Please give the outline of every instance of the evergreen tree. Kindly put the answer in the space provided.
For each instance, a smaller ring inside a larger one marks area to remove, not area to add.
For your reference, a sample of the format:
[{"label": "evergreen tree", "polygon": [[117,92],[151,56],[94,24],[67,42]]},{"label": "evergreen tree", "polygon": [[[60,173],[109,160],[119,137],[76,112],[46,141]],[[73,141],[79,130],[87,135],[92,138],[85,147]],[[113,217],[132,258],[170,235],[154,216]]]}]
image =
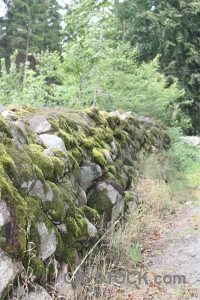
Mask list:
[{"label": "evergreen tree", "polygon": [[8,59],[13,52],[18,48],[18,62],[27,62],[29,53],[36,52],[49,48],[51,51],[60,50],[61,36],[61,16],[59,12],[59,6],[56,0],[4,0],[6,7],[6,15],[0,18],[0,56]]},{"label": "evergreen tree", "polygon": [[198,133],[200,129],[199,115],[200,101],[200,63],[199,59],[200,45],[200,2],[196,0],[133,0],[126,0],[122,3],[116,0],[116,11],[119,18],[123,34],[122,37],[124,40],[129,41],[134,45],[138,45],[139,51],[139,61],[150,61],[158,54],[160,54],[160,64],[162,72],[168,76],[169,83],[173,82],[173,76],[177,76],[181,85],[186,89],[188,98],[193,100],[193,104],[187,101],[180,104],[185,111],[186,109],[192,117],[194,127]]}]

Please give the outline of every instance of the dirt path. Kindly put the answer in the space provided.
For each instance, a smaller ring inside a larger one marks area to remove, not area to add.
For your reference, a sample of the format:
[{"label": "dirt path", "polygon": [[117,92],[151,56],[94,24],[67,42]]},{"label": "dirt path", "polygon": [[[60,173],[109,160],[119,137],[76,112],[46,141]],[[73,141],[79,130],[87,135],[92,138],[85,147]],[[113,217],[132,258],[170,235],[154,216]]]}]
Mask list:
[{"label": "dirt path", "polygon": [[[200,299],[200,202],[193,203],[187,202],[181,210],[168,221],[167,220],[163,232],[155,232],[155,235],[152,239],[151,245],[148,251],[144,253],[145,257],[144,262],[144,268],[143,272],[148,272],[148,278],[150,282],[147,284],[140,284],[137,291],[131,291],[126,299],[162,299],[166,300],[181,299]],[[185,277],[178,277],[175,275],[183,276]],[[185,280],[185,284],[183,284],[184,278]]]}]

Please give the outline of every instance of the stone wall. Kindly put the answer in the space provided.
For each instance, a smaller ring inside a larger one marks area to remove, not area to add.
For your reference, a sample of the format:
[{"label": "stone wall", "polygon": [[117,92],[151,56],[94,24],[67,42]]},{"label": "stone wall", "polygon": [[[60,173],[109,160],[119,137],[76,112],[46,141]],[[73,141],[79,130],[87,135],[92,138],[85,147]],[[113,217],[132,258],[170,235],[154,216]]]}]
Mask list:
[{"label": "stone wall", "polygon": [[[60,266],[60,272],[66,271],[68,264],[74,265],[78,255],[85,252],[90,245],[95,243],[101,230],[107,228],[124,213],[130,196],[127,190],[131,187],[133,188],[138,175],[137,167],[141,156],[168,148],[170,139],[166,129],[161,123],[144,118],[139,118],[127,113],[122,115],[117,112],[112,113],[100,112],[96,109],[90,109],[82,111],[72,111],[61,109],[44,109],[36,110],[27,106],[1,108],[0,119],[0,298],[4,299],[9,289],[7,284],[15,282],[15,278],[30,266],[32,280],[41,284],[46,276],[47,265],[49,266],[53,255]],[[36,291],[32,293],[34,299],[40,298],[45,289],[38,285]],[[72,300],[71,291],[63,291],[62,276],[58,275],[58,287],[64,294],[69,293]],[[48,294],[47,299],[52,299]],[[51,277],[50,271],[47,277]]]}]

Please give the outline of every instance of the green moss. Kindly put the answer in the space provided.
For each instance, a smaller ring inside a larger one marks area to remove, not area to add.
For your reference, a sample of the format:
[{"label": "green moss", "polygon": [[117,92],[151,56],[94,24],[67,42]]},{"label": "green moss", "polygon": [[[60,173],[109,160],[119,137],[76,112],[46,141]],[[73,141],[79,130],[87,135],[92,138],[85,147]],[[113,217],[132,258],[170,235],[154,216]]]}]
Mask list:
[{"label": "green moss", "polygon": [[102,114],[100,114],[99,110],[96,108],[91,108],[85,111],[88,117],[92,119],[97,125],[102,125],[106,126],[108,125],[106,120]]},{"label": "green moss", "polygon": [[25,269],[26,275],[28,278],[31,274],[31,276],[34,276],[35,281],[39,280],[42,275],[43,274],[45,269],[44,264],[40,258],[38,257],[37,256],[34,252],[29,251],[27,252],[26,252],[24,257],[23,260],[23,265]]},{"label": "green moss", "polygon": [[9,177],[15,184],[16,186],[17,184],[17,174],[18,176],[17,171],[17,169],[14,162],[12,158],[5,154],[3,154],[0,158],[0,163],[2,164],[4,169],[6,173]]},{"label": "green moss", "polygon": [[45,213],[41,209],[39,201],[29,196],[26,199],[26,200],[28,207],[28,223],[30,226],[29,238],[29,242],[32,242],[34,245],[34,251],[36,251],[36,254],[39,255],[40,247],[40,236],[38,230],[38,223],[43,222],[44,222],[47,227],[49,231],[53,229],[56,236],[58,242],[56,252],[55,254],[61,257],[63,250],[63,243],[60,234],[57,229],[48,218]]},{"label": "green moss", "polygon": [[125,139],[124,131],[120,130],[117,126],[117,129],[116,127],[113,133],[114,136],[117,140],[122,141]]},{"label": "green moss", "polygon": [[59,124],[58,120],[57,120],[52,116],[48,116],[47,121],[48,119],[48,121],[51,125],[54,130],[57,131],[59,130]]},{"label": "green moss", "polygon": [[13,195],[12,187],[10,182],[6,175],[5,176],[4,169],[3,171],[1,165],[0,167],[0,200],[5,199],[5,197],[10,196],[12,197]]},{"label": "green moss", "polygon": [[57,185],[52,182],[47,182],[49,185],[53,193],[53,197],[52,201],[45,201],[43,204],[43,210],[52,221],[57,222],[57,221],[61,222],[64,220],[65,216],[65,212],[63,199],[63,195],[59,188],[58,189]]},{"label": "green moss", "polygon": [[54,149],[51,149],[56,157],[60,158],[61,159],[66,159],[67,157],[66,153],[62,150],[57,148],[52,148]]},{"label": "green moss", "polygon": [[24,117],[25,115],[29,115],[35,112],[37,110],[31,106],[30,106],[26,104],[20,105],[22,104],[12,104],[14,105],[10,105],[6,108],[10,111],[14,112],[19,116]]},{"label": "green moss", "polygon": [[0,133],[1,131],[4,135],[5,134],[6,137],[10,138],[14,137],[13,136],[12,132],[9,126],[6,122],[6,121],[2,115],[0,113]]},{"label": "green moss", "polygon": [[84,213],[87,219],[91,222],[95,223],[99,221],[100,220],[100,216],[98,212],[94,209],[90,207],[86,206],[82,206],[84,207],[81,207],[81,209]]},{"label": "green moss", "polygon": [[77,126],[75,122],[74,123],[75,124],[71,124],[74,122],[71,122],[71,120],[69,120],[68,116],[63,115],[65,114],[60,114],[59,119],[59,128],[70,134],[72,134],[72,130],[68,124],[69,122],[72,126],[71,127],[76,130],[77,130]]},{"label": "green moss", "polygon": [[75,219],[78,226],[80,230],[80,236],[87,236],[88,234],[88,226],[87,222],[85,218],[85,216],[82,210],[78,208],[76,208],[75,211]]},{"label": "green moss", "polygon": [[109,165],[108,170],[109,168],[109,172],[111,172],[115,177],[116,175],[116,170],[115,165]]},{"label": "green moss", "polygon": [[75,147],[77,148],[73,148],[71,151],[72,154],[74,158],[77,162],[79,165],[82,159],[83,155],[82,149],[79,147]]},{"label": "green moss", "polygon": [[53,164],[53,179],[56,181],[63,177],[65,172],[65,165],[63,161],[59,158],[55,157],[51,157],[51,161]]},{"label": "green moss", "polygon": [[74,264],[76,258],[75,249],[70,247],[65,247],[65,248],[62,255],[62,260],[67,263],[72,264]]},{"label": "green moss", "polygon": [[95,144],[94,140],[90,137],[82,139],[82,146],[87,149],[93,149]]},{"label": "green moss", "polygon": [[64,178],[63,182],[58,184],[57,185],[59,189],[62,193],[63,200],[68,203],[70,207],[73,207],[76,200],[76,191],[74,191],[72,184],[70,180],[66,178]]},{"label": "green moss", "polygon": [[59,128],[58,135],[61,139],[62,138],[65,144],[67,150],[69,150],[73,148],[73,147],[77,147],[78,146],[76,141],[72,135],[65,132],[64,130],[60,129]]},{"label": "green moss", "polygon": [[94,162],[99,165],[103,168],[103,167],[107,166],[107,161],[104,156],[104,154],[102,150],[103,149],[99,149],[95,148],[92,150],[93,158]]},{"label": "green moss", "polygon": [[31,144],[29,147],[30,152],[30,156],[34,164],[35,164],[40,168],[43,173],[44,177],[49,180],[51,180],[53,179],[54,167],[53,163],[50,157],[43,152],[44,149],[40,146],[39,145]]},{"label": "green moss", "polygon": [[94,191],[92,195],[89,199],[87,205],[88,203],[88,206],[96,210],[102,217],[104,226],[106,226],[107,222],[108,222],[111,220],[112,210],[112,204],[110,200],[110,199],[107,198],[107,195],[105,191],[103,190],[101,191]]},{"label": "green moss", "polygon": [[81,229],[79,228],[75,219],[71,217],[67,217],[66,220],[67,231],[67,235],[64,241],[67,245],[71,245],[75,243],[77,239],[80,235],[81,233]]}]

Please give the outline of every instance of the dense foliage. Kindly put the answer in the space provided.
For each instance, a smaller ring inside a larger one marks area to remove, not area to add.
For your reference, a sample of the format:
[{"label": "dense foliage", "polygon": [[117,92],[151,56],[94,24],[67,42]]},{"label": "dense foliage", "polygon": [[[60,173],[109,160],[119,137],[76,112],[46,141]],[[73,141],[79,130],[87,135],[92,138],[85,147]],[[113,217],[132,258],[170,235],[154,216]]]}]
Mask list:
[{"label": "dense foliage", "polygon": [[59,12],[60,6],[56,0],[46,0],[42,1],[38,0],[3,0],[6,8],[6,15],[0,18],[0,58],[6,58],[6,62],[8,62],[10,57],[17,48],[18,52],[18,58],[17,56],[18,63],[28,61],[28,54],[35,52],[42,51],[48,48],[52,51],[59,50],[61,45],[61,16]]},{"label": "dense foliage", "polygon": [[[198,115],[198,111],[194,109],[194,103],[198,103],[197,94],[193,84],[194,74],[188,71],[192,68],[197,67],[196,51],[198,50],[198,40],[189,37],[189,23],[184,25],[187,21],[186,15],[190,12],[194,22],[198,11],[198,6],[183,5],[185,1],[159,1],[159,3],[150,1],[115,1],[115,6],[111,0],[98,1],[86,0],[78,1],[72,0],[67,8],[63,30],[62,52],[60,46],[60,18],[57,1],[44,1],[48,8],[33,1],[29,8],[25,4],[22,11],[20,6],[22,2],[19,0],[14,2],[4,1],[7,5],[6,17],[1,18],[0,30],[2,53],[6,60],[2,59],[1,64],[0,99],[4,104],[9,103],[24,102],[36,105],[63,105],[77,108],[95,105],[102,109],[110,111],[115,109],[130,110],[136,113],[162,120],[169,125],[181,126],[184,131],[192,131],[192,122],[198,128],[195,119]],[[28,50],[27,46],[27,29],[28,25],[32,26],[30,32],[31,36]],[[11,63],[7,66],[8,57],[12,52]],[[34,16],[34,20],[30,20],[26,8],[30,13],[30,17]],[[19,64],[20,57],[24,58],[20,60],[27,63]],[[193,34],[196,28],[191,24]],[[51,21],[46,15],[54,17]],[[23,16],[19,18],[19,9]],[[192,13],[189,7],[195,8]],[[12,42],[8,41],[12,34]],[[15,9],[11,4],[15,2]],[[18,29],[12,32],[12,28]],[[13,52],[16,48],[18,52]]]},{"label": "dense foliage", "polygon": [[147,0],[126,0],[122,3],[116,2],[116,8],[117,14],[120,20],[120,26],[124,40],[130,41],[133,46],[138,45],[139,52],[138,61],[143,61],[147,62],[151,60],[158,54],[160,54],[160,67],[162,71],[168,78],[169,83],[173,82],[174,76],[178,77],[180,86],[184,87],[187,93],[186,100],[190,99],[190,102],[181,100],[180,104],[186,113],[192,117],[193,127],[197,132],[199,131],[200,83],[200,64],[199,59],[200,43],[199,39],[200,29],[200,2],[197,0],[161,0],[157,1]]}]

